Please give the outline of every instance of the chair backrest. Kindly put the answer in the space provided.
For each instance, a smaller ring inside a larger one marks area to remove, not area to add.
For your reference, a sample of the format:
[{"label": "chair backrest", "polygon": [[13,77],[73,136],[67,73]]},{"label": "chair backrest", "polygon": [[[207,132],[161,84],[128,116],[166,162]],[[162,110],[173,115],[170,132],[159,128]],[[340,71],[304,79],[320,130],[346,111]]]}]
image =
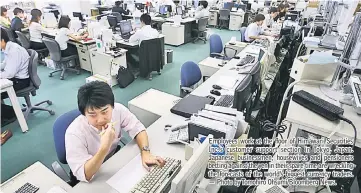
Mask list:
[{"label": "chair backrest", "polygon": [[241,38],[241,42],[245,42],[245,34],[247,27],[242,27],[240,28]]},{"label": "chair backrest", "polygon": [[30,56],[28,70],[29,75],[31,82],[32,85],[37,89],[39,89],[41,82],[41,81],[37,73],[38,59],[38,54],[35,50],[29,49],[27,50]]},{"label": "chair backrest", "polygon": [[23,47],[26,49],[29,49],[30,47],[30,41],[22,32],[16,31],[16,33],[20,42],[20,43],[22,46]]},{"label": "chair backrest", "polygon": [[59,161],[64,164],[67,164],[66,158],[65,139],[65,135],[66,131],[71,123],[80,115],[81,115],[80,111],[77,109],[75,109],[64,114],[57,118],[53,126],[53,134],[56,152],[57,152],[57,156]]},{"label": "chair backrest", "polygon": [[59,44],[53,39],[45,37],[42,39],[44,43],[49,51],[50,57],[53,61],[57,62],[61,60],[61,52]]},{"label": "chair backrest", "polygon": [[122,15],[118,12],[112,12],[111,15],[117,17],[117,22],[123,21],[122,20]]},{"label": "chair backrest", "polygon": [[230,12],[230,10],[228,9],[220,9],[219,12],[219,16],[220,14],[219,19],[222,20],[229,20]]},{"label": "chair backrest", "polygon": [[195,63],[191,61],[187,61],[189,62],[184,63],[181,68],[181,86],[184,87],[190,87],[194,85],[199,82],[202,77],[201,71],[198,65]]},{"label": "chair backrest", "polygon": [[149,75],[149,73],[153,71],[157,71],[163,68],[164,62],[164,52],[161,50],[164,50],[164,46],[162,46],[162,42],[161,38],[152,38],[154,39],[142,40],[139,47],[139,68],[140,72],[139,76],[145,78]]},{"label": "chair backrest", "polygon": [[223,44],[221,38],[218,34],[212,34],[210,37],[209,42],[210,40],[210,56],[212,56],[212,53],[222,53],[223,49]]},{"label": "chair backrest", "polygon": [[198,30],[201,31],[206,31],[207,27],[206,29],[208,21],[208,17],[203,17],[199,19],[198,22]]},{"label": "chair backrest", "polygon": [[8,36],[10,41],[15,42],[17,42],[13,32],[10,28],[8,28],[1,26],[1,28],[5,30]]}]

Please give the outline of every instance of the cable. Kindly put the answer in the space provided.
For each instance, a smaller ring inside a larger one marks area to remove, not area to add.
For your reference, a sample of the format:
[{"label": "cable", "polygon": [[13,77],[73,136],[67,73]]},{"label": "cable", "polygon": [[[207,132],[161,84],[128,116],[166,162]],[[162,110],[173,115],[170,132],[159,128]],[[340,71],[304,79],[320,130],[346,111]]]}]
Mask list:
[{"label": "cable", "polygon": [[318,190],[314,193],[318,193],[327,187],[325,187],[325,186],[323,187],[319,190]]},{"label": "cable", "polygon": [[339,115],[339,119],[344,121],[351,125],[353,127],[354,131],[354,140],[352,149],[354,149],[357,137],[357,130],[355,126],[352,121],[351,121],[342,115]]}]

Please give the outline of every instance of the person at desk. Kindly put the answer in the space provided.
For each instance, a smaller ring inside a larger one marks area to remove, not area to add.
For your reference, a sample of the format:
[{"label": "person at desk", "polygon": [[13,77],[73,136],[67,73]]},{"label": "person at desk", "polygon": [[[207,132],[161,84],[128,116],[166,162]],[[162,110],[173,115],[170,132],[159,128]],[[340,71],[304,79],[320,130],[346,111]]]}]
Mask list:
[{"label": "person at desk", "polygon": [[[30,80],[28,71],[29,59],[30,57],[26,49],[22,47],[16,43],[10,41],[8,35],[3,28],[1,30],[1,49],[4,54],[4,59],[1,65],[1,69],[0,78],[4,79],[8,79],[12,81],[14,90],[17,91],[25,88],[29,86]],[[2,93],[2,99],[7,98],[6,93]]]},{"label": "person at desk", "polygon": [[264,36],[271,36],[271,34],[270,33],[263,30],[262,27],[265,17],[263,14],[257,14],[255,17],[254,22],[250,24],[247,28],[245,32],[245,39],[247,42],[251,42],[257,39],[263,39],[267,38]]},{"label": "person at desk", "polygon": [[269,14],[265,15],[265,21],[263,23],[263,27],[264,29],[271,28],[274,22],[276,22],[273,20],[277,17],[278,13],[278,9],[275,7],[271,7],[269,11]]},{"label": "person at desk", "polygon": [[122,104],[114,102],[114,95],[111,88],[107,83],[100,81],[93,81],[82,86],[78,91],[78,108],[82,115],[78,116],[70,125],[67,130],[65,136],[66,158],[71,170],[76,178],[81,181],[89,182],[99,169],[104,161],[119,150],[118,144],[121,137],[121,130],[128,132],[130,136],[134,139],[138,145],[141,152],[142,162],[143,166],[149,171],[149,165],[156,165],[162,166],[166,163],[162,158],[152,155],[150,152],[147,133],[143,124],[125,107]]},{"label": "person at desk", "polygon": [[117,12],[124,15],[129,15],[130,10],[129,12],[129,10],[124,10],[123,6],[123,2],[121,1],[117,1],[116,0],[115,5],[112,9],[112,12]]},{"label": "person at desk", "polygon": [[289,5],[286,3],[281,3],[278,7],[279,15],[278,13],[277,17],[274,18],[274,21],[276,21],[280,20],[285,17],[286,14],[288,10]]},{"label": "person at desk", "polygon": [[13,12],[15,16],[12,20],[11,23],[11,28],[13,31],[15,38],[19,37],[16,35],[15,31],[21,31],[21,29],[25,27],[25,23],[24,25],[23,20],[25,21],[26,19],[26,15],[25,17],[24,12],[23,10],[19,8],[15,8]]},{"label": "person at desk", "polygon": [[59,46],[61,50],[61,56],[64,57],[74,55],[74,53],[77,53],[77,50],[75,46],[73,45],[68,45],[68,43],[69,37],[73,39],[74,40],[79,41],[87,37],[87,33],[82,36],[76,35],[77,34],[72,34],[70,30],[69,31],[70,24],[69,26],[71,19],[67,16],[62,16],[59,21],[58,25],[59,31],[55,38],[55,39],[59,45]]},{"label": "person at desk", "polygon": [[148,14],[144,14],[140,16],[141,28],[138,30],[130,37],[129,42],[139,42],[139,46],[141,42],[143,40],[147,40],[151,39],[158,38],[159,34],[159,32],[155,29],[151,27],[151,18]]},{"label": "person at desk", "polygon": [[32,17],[31,18],[29,27],[30,39],[30,47],[33,49],[37,50],[41,49],[46,48],[46,46],[42,41],[42,36],[43,28],[39,22],[40,22],[42,13],[39,9],[33,9],[31,12]]},{"label": "person at desk", "polygon": [[7,15],[7,9],[5,7],[1,6],[0,10],[1,9],[0,21],[0,25],[1,25],[7,28],[10,28],[11,24],[9,17]]},{"label": "person at desk", "polygon": [[208,17],[209,15],[209,10],[207,9],[208,5],[208,2],[206,1],[200,1],[200,7],[199,5],[195,13],[195,19],[199,19],[203,17]]}]

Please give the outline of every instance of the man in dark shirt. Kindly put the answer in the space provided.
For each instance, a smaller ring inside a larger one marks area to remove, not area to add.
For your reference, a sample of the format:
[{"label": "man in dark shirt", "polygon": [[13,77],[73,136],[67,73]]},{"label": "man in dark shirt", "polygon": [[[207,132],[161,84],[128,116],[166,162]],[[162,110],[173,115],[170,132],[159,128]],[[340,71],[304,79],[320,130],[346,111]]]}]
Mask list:
[{"label": "man in dark shirt", "polygon": [[21,29],[25,27],[24,26],[22,19],[24,18],[24,12],[23,10],[19,8],[15,8],[13,12],[15,17],[12,19],[11,24],[11,28],[14,34],[15,38],[17,38],[17,33],[16,35],[15,31],[21,31]]},{"label": "man in dark shirt", "polygon": [[116,0],[115,5],[112,9],[112,12],[117,12],[123,15],[129,15],[129,10],[125,10],[122,5],[124,3],[121,1],[117,1]]}]

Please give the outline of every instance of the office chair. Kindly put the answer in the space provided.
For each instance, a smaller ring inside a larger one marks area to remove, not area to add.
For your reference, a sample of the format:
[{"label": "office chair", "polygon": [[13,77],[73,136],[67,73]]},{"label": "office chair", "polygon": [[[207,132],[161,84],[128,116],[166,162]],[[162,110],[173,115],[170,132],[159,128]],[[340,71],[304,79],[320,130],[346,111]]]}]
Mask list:
[{"label": "office chair", "polygon": [[[30,41],[22,32],[16,31],[16,33],[18,37],[18,39],[21,45],[26,49],[31,49],[30,45]],[[43,59],[48,55],[48,49],[46,48],[42,48],[44,49],[37,49],[39,50],[32,49],[34,50],[38,53],[39,57],[39,63],[46,65],[42,60]]]},{"label": "office chair", "polygon": [[181,80],[180,91],[180,95],[182,98],[193,91],[193,87],[201,80],[202,76],[201,70],[197,64],[191,61],[187,61],[189,62],[184,63],[181,68]]},{"label": "office chair", "polygon": [[[237,50],[229,47],[224,47],[223,49],[223,43],[219,35],[217,34],[212,34],[210,37],[210,57],[223,59],[224,60],[229,60],[234,56],[237,54]],[[226,54],[230,52],[228,51],[231,51],[235,54],[231,56],[229,56]],[[221,53],[223,52],[224,54]]]},{"label": "office chair", "polygon": [[241,38],[241,42],[246,42],[245,38],[245,34],[247,27],[242,27],[240,28]]},{"label": "office chair", "polygon": [[221,29],[225,27],[227,30],[228,28],[228,23],[230,14],[230,10],[228,9],[220,9],[219,12],[219,26],[218,24],[219,29]]},{"label": "office chair", "polygon": [[117,19],[118,24],[121,20],[122,22],[122,15],[120,13],[116,12],[112,12],[111,15],[116,17]]},{"label": "office chair", "polygon": [[197,34],[197,36],[193,41],[194,44],[197,40],[202,40],[204,43],[205,45],[206,41],[206,37],[205,33],[206,34],[208,19],[208,17],[203,17],[198,20],[198,27],[197,29],[193,29],[193,32],[194,30]]},{"label": "office chair", "polygon": [[[79,75],[80,74],[80,70],[78,66],[79,62],[77,61],[79,60],[78,55],[73,55],[66,57],[62,57],[61,55],[61,51],[58,43],[53,39],[44,37],[43,39],[42,39],[49,51],[50,57],[53,60],[57,67],[59,67],[62,69],[53,70],[55,71],[50,72],[49,77],[52,77],[54,73],[62,71],[61,72],[60,79],[63,80],[64,80],[64,75],[66,71],[71,71],[75,72]],[[72,67],[67,67],[70,61],[75,61],[76,64],[78,69],[70,68]]]},{"label": "office chair", "polygon": [[163,69],[164,63],[164,39],[162,38],[154,38],[156,39],[143,40],[140,45],[139,50],[139,76],[146,78],[149,80],[152,80],[152,76],[151,72],[156,71],[158,72],[158,75],[161,75],[161,71],[159,70]]},{"label": "office chair", "polygon": [[17,98],[18,97],[24,97],[27,106],[23,109],[25,118],[27,119],[28,115],[36,110],[45,111],[49,112],[52,116],[56,113],[52,110],[40,107],[41,104],[46,103],[49,105],[52,105],[52,102],[50,100],[46,100],[36,104],[34,106],[31,104],[30,97],[30,93],[32,96],[36,96],[36,90],[38,90],[40,86],[41,82],[41,81],[37,73],[38,57],[38,55],[36,51],[30,49],[28,50],[27,50],[30,56],[29,61],[28,70],[30,81],[30,85],[27,87],[23,89],[16,91]]},{"label": "office chair", "polygon": [[4,30],[7,34],[9,38],[9,40],[13,42],[18,43],[15,37],[13,31],[9,28],[5,28],[7,27],[0,26],[3,30],[4,28]]}]

